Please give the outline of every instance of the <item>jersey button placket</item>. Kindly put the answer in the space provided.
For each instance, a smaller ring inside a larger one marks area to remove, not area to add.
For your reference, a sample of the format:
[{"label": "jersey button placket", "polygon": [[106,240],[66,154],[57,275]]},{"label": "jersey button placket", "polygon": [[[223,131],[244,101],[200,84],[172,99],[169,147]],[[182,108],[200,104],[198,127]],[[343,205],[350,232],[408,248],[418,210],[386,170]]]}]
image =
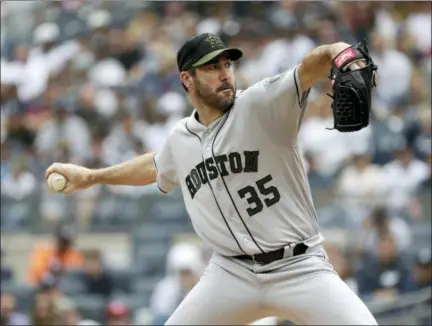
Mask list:
[{"label": "jersey button placket", "polygon": [[209,130],[208,130],[203,133],[202,145],[203,155],[205,159],[212,157],[212,139],[211,134]]},{"label": "jersey button placket", "polygon": [[219,178],[216,180],[216,190],[219,191],[221,190],[221,182]]}]

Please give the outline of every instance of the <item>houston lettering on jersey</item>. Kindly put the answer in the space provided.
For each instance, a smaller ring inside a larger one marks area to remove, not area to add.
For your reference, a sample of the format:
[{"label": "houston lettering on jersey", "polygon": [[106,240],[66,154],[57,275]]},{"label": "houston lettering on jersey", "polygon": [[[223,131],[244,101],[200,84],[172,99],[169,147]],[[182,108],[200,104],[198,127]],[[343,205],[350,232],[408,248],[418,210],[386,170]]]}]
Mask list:
[{"label": "houston lettering on jersey", "polygon": [[211,157],[196,165],[185,179],[186,184],[189,190],[192,199],[203,185],[207,184],[209,179],[212,180],[216,179],[219,175],[223,176],[227,176],[231,173],[232,174],[258,172],[258,161],[259,151],[244,151],[243,153],[233,152],[227,155],[225,154]]}]

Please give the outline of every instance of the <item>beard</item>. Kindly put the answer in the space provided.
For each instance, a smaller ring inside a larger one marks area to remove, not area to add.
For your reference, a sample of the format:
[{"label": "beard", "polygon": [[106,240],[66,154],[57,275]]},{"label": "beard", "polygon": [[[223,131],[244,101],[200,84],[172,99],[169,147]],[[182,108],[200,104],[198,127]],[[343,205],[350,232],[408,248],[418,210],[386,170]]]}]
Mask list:
[{"label": "beard", "polygon": [[[195,80],[195,88],[197,96],[204,104],[219,111],[224,112],[228,111],[233,106],[235,101],[236,87],[229,83],[225,83],[218,87],[215,91],[211,89],[206,85],[199,82],[199,80]],[[232,94],[229,96],[220,93],[225,90],[231,90]]]}]

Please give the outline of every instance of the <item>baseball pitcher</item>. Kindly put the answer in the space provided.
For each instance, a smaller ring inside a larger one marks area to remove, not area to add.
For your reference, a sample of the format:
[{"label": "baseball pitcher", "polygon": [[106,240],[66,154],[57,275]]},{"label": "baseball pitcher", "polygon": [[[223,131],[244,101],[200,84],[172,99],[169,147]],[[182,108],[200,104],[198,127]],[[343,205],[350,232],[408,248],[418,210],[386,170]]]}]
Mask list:
[{"label": "baseball pitcher", "polygon": [[370,57],[365,42],[354,45],[339,43],[319,46],[309,53],[300,64],[281,74],[261,81],[244,90],[237,90],[233,63],[242,57],[241,49],[226,47],[217,35],[203,34],[191,39],[182,46],[177,55],[180,80],[195,109],[191,115],[177,123],[160,152],[147,154],[108,168],[93,170],[70,164],[54,163],[46,172],[46,177],[55,172],[64,175],[69,182],[63,192],[68,193],[98,184],[143,186],[157,182],[161,192],[168,193],[176,187],[181,187],[185,204],[197,234],[214,250],[213,256],[201,279],[168,320],[167,325],[246,324],[265,317],[276,316],[298,324],[357,325],[376,325],[375,319],[364,304],[339,277],[329,262],[322,245],[323,239],[312,200],[306,172],[297,142],[297,136],[305,112],[309,90],[318,82],[328,77],[333,80],[333,109],[336,128],[340,132],[354,132],[368,126],[371,94],[376,67]]}]

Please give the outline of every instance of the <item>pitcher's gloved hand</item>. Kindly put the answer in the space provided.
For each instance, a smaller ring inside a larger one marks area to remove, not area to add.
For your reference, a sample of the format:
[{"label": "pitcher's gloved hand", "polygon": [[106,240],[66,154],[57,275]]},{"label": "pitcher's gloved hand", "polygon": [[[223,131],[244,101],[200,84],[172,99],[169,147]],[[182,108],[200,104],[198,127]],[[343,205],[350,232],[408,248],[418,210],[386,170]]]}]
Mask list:
[{"label": "pitcher's gloved hand", "polygon": [[365,40],[340,52],[333,60],[329,78],[333,80],[333,95],[329,95],[333,100],[331,107],[333,112],[334,120],[334,129],[343,132],[352,132],[360,130],[368,126],[371,109],[371,98],[372,88],[376,86],[375,78],[378,67],[373,61],[370,55]]}]

